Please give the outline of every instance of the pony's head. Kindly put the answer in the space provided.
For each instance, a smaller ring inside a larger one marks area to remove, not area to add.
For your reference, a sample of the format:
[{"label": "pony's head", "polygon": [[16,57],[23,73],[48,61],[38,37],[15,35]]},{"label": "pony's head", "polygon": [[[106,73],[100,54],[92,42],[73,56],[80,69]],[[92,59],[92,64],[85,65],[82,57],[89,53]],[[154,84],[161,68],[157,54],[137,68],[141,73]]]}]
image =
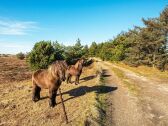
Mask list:
[{"label": "pony's head", "polygon": [[57,75],[61,81],[65,81],[66,79],[66,71],[63,69],[58,69]]},{"label": "pony's head", "polygon": [[80,59],[76,62],[75,67],[76,69],[83,66],[84,62],[84,61],[83,57],[82,59]]},{"label": "pony's head", "polygon": [[64,60],[62,61],[58,61],[58,63],[60,66],[59,76],[62,81],[65,81],[66,79],[66,71],[68,68],[67,62]]},{"label": "pony's head", "polygon": [[79,62],[83,67],[84,61],[84,59],[83,58],[79,60]]}]

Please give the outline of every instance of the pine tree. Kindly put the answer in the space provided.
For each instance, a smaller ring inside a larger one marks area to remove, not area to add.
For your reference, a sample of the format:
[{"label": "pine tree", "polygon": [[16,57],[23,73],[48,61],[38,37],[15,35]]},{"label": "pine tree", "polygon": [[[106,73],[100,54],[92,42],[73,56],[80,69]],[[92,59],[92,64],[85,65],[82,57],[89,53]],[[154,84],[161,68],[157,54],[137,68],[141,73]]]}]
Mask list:
[{"label": "pine tree", "polygon": [[96,42],[92,42],[92,43],[89,49],[89,55],[93,57],[96,56],[97,49],[97,45]]}]

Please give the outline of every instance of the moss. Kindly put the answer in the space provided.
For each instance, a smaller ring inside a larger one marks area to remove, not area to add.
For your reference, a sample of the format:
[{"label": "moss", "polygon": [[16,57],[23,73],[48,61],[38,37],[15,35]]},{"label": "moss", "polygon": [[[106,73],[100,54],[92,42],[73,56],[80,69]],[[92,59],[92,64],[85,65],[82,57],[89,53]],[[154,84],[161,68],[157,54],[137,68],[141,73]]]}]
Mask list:
[{"label": "moss", "polygon": [[[106,100],[106,96],[108,96],[100,92],[105,92],[103,91],[107,89],[104,88],[101,88],[97,91],[100,93],[96,93],[96,101],[97,101],[96,105],[95,105],[99,113],[99,118],[97,119],[97,123],[98,122],[100,126],[104,126],[106,121],[106,107],[107,109]],[[102,75],[101,73],[99,83],[102,87],[103,86],[105,85],[105,81],[106,81],[104,77]]]}]

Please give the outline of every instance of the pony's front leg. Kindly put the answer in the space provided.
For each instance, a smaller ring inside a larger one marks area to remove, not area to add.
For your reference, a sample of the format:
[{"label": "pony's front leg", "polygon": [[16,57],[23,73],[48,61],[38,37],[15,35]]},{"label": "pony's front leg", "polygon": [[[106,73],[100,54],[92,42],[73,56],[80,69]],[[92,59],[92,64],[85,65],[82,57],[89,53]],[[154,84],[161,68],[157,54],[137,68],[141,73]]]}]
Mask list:
[{"label": "pony's front leg", "polygon": [[79,84],[79,76],[76,76],[75,83],[75,85]]},{"label": "pony's front leg", "polygon": [[56,101],[55,97],[56,99],[57,90],[53,89],[49,89],[49,96],[50,100],[49,101],[49,105],[50,107],[54,107],[56,105]]},{"label": "pony's front leg", "polygon": [[69,83],[73,84],[72,83],[71,80],[72,76],[70,75],[69,79]]},{"label": "pony's front leg", "polygon": [[70,84],[71,82],[71,75],[69,73],[67,76],[67,81],[66,79],[68,85],[69,82]]}]

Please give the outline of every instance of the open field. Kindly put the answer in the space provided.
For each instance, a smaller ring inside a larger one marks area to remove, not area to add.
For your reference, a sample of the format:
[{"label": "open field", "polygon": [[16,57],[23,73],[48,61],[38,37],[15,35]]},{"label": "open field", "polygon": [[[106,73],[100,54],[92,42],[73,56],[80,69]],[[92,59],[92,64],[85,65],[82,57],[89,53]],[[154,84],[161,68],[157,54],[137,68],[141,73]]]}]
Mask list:
[{"label": "open field", "polygon": [[[24,81],[20,81],[19,77],[23,76],[20,74],[28,69],[22,60],[20,64],[16,59],[14,66],[14,62],[6,63],[9,68],[13,67],[12,71],[4,74],[10,73],[14,71],[15,72],[14,68],[18,69],[18,65],[22,64],[22,67],[18,70],[20,70],[17,76],[18,78],[14,79],[18,81],[12,82],[11,78],[6,78],[9,82],[1,83],[0,86],[0,125],[8,126],[15,125],[42,125],[46,126],[61,125],[71,125],[75,126],[84,125],[85,123],[89,124],[98,125],[101,123],[101,117],[99,113],[101,103],[100,103],[102,99],[99,99],[99,97],[104,95],[111,91],[111,87],[100,85],[99,82],[99,76],[96,76],[96,72],[98,67],[95,63],[88,67],[83,69],[83,73],[80,80],[80,84],[76,86],[77,85],[71,84],[67,84],[64,82],[61,86],[64,101],[69,122],[69,124],[65,124],[64,117],[59,95],[56,98],[57,106],[51,109],[48,104],[48,90],[42,90],[41,95],[41,100],[35,103],[31,99],[32,89],[31,80],[28,78],[24,78]],[[5,59],[6,62],[13,59]]]},{"label": "open field", "polygon": [[13,57],[11,56],[9,57],[0,57],[0,84],[5,83],[16,81],[20,81],[28,79],[32,78],[31,77],[31,71],[29,70],[27,65],[26,64],[25,60],[20,60],[13,56]]}]

